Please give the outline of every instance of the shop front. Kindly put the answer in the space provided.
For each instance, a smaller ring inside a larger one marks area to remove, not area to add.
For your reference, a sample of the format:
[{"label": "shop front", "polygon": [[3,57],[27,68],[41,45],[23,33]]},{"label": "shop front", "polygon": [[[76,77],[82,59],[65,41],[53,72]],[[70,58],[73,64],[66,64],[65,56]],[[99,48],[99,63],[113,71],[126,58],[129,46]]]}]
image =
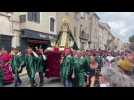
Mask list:
[{"label": "shop front", "polygon": [[46,33],[38,32],[30,30],[24,29],[23,28],[21,35],[20,43],[21,45],[20,46],[21,50],[25,50],[26,48],[30,46],[31,47],[34,49],[37,48],[41,48],[45,49],[50,46],[51,46],[51,41],[50,43],[49,35]]}]

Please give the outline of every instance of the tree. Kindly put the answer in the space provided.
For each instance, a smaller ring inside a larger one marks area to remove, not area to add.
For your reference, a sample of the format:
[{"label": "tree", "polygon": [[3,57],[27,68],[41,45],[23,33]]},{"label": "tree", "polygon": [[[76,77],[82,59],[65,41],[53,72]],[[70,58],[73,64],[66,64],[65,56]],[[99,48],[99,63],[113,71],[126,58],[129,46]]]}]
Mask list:
[{"label": "tree", "polygon": [[133,35],[129,37],[129,42],[132,42],[130,43],[134,42],[134,35]]},{"label": "tree", "polygon": [[134,51],[134,35],[133,35],[129,37],[129,40],[130,44],[129,48]]}]

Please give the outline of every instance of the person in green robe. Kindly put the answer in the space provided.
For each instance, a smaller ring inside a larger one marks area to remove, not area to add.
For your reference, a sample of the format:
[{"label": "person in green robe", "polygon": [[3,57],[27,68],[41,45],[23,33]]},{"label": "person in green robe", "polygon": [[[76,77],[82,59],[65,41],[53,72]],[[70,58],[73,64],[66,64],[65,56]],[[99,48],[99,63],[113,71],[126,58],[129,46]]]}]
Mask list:
[{"label": "person in green robe", "polygon": [[83,52],[83,55],[82,53],[84,60],[83,64],[85,69],[86,74],[88,74],[89,68],[91,61],[90,54],[89,56],[88,52]]},{"label": "person in green robe", "polygon": [[65,55],[63,60],[61,64],[61,79],[64,84],[65,87],[72,87],[72,72],[73,74],[72,70],[73,62],[73,58],[71,52],[71,50],[69,49],[65,49],[64,51],[64,55]]},{"label": "person in green robe", "polygon": [[101,53],[99,53],[98,55],[97,53],[96,60],[98,64],[98,68],[101,72],[101,68],[103,67],[103,57]]},{"label": "person in green robe", "polygon": [[0,49],[0,87],[4,86],[3,85],[3,80],[4,76],[3,78],[3,72],[1,62],[2,62],[1,55],[2,55],[1,48]]},{"label": "person in green robe", "polygon": [[35,81],[36,67],[37,67],[38,59],[38,55],[33,51],[31,47],[28,47],[27,52],[27,54],[25,56],[25,61],[27,73],[30,80],[30,83],[32,87],[36,87],[37,85],[37,83]]},{"label": "person in green robe", "polygon": [[3,85],[3,73],[1,69],[0,70],[0,87],[4,86]]},{"label": "person in green robe", "polygon": [[84,87],[85,85],[86,79],[85,75],[86,77],[86,71],[88,67],[88,58],[85,57],[87,56],[83,55],[85,54],[81,52],[80,55],[79,62],[80,66],[79,71],[79,87]]},{"label": "person in green robe", "polygon": [[44,79],[43,75],[45,66],[45,62],[47,58],[46,57],[43,52],[43,49],[39,49],[38,56],[39,56],[37,62],[37,67],[36,65],[37,69],[36,67],[37,72],[39,72],[40,84],[40,86],[43,86]]},{"label": "person in green robe", "polygon": [[73,64],[72,68],[73,72],[73,87],[79,87],[79,74],[80,64],[79,60],[80,61],[79,57],[76,50],[75,52],[74,50],[73,55]]},{"label": "person in green robe", "polygon": [[23,67],[22,67],[24,64],[24,56],[23,56],[18,48],[17,48],[13,50],[11,54],[12,57],[11,66],[15,76],[15,87],[19,85],[21,85],[22,82],[20,78],[19,73],[21,73],[23,69]]}]

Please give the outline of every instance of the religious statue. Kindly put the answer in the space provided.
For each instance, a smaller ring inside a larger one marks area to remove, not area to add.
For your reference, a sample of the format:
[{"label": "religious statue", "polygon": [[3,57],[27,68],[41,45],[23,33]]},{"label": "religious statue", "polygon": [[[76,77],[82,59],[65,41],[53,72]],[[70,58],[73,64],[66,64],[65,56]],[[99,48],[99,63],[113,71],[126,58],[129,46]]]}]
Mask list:
[{"label": "religious statue", "polygon": [[57,40],[55,44],[56,47],[63,48],[72,48],[74,44],[74,40],[70,30],[69,24],[68,20],[69,22],[68,18],[63,18],[63,23],[61,27],[61,30],[58,36]]}]

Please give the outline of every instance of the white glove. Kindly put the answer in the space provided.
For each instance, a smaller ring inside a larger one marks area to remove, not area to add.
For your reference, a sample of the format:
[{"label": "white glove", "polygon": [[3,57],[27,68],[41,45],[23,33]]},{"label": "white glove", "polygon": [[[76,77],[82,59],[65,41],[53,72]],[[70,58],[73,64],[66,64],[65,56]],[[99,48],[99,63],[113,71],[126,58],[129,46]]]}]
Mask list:
[{"label": "white glove", "polygon": [[17,54],[18,56],[21,55],[21,52],[18,52]]},{"label": "white glove", "polygon": [[33,50],[32,52],[35,57],[39,57]]},{"label": "white glove", "polygon": [[47,59],[45,55],[42,55],[44,60],[45,62],[46,60]]}]

